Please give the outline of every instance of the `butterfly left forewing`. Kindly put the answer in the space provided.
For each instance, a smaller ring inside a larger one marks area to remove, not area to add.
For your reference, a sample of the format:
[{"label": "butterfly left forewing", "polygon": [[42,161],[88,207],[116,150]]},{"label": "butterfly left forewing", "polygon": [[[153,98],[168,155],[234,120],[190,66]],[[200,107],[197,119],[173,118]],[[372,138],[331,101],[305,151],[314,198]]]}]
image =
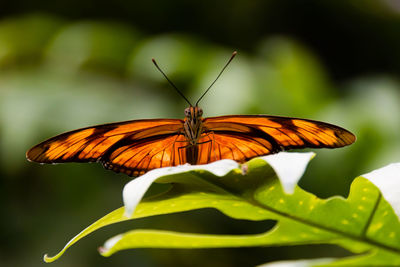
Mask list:
[{"label": "butterfly left forewing", "polygon": [[173,135],[182,131],[184,121],[176,119],[155,119],[153,120],[140,120],[106,124],[80,129],[62,134],[47,140],[31,148],[26,154],[28,160],[41,163],[85,162],[97,161],[101,161],[104,157],[125,144],[158,137],[163,138],[164,136]]}]

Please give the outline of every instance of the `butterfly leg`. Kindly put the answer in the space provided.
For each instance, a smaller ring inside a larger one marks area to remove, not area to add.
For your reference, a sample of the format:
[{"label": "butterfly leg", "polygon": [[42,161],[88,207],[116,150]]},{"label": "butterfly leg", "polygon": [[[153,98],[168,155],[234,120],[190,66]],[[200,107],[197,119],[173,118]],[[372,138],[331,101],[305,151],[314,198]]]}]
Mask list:
[{"label": "butterfly leg", "polygon": [[[218,160],[216,154],[216,145],[215,136],[213,131],[212,130],[209,134],[213,135],[212,136],[212,144],[211,148],[214,155],[214,161],[217,161]],[[211,152],[210,153],[211,155]]]},{"label": "butterfly leg", "polygon": [[[187,142],[186,140],[177,140],[180,135],[177,135],[177,136],[173,142],[172,149],[172,158],[171,162],[172,162],[171,166],[172,166],[176,165],[174,164],[175,162],[175,158],[176,154],[175,153],[176,149],[175,145],[176,143]],[[182,163],[180,149],[183,147],[178,147],[178,165],[181,165]]]},{"label": "butterfly leg", "polygon": [[[178,159],[179,165],[182,165],[183,159],[182,161],[181,154],[181,149],[183,149],[193,146],[189,144],[189,145],[178,147]],[[182,142],[188,143],[188,141],[186,140],[175,140],[174,143],[173,151],[175,151],[175,143],[184,143]]]},{"label": "butterfly leg", "polygon": [[[210,131],[210,132],[204,134],[201,139],[204,140],[193,144],[189,144],[182,146],[178,147],[179,164],[188,163],[195,165],[196,164],[203,164],[211,162],[217,160],[217,155],[216,157],[215,150],[213,154],[212,151],[214,149],[215,143],[214,133]],[[205,144],[211,144],[207,147],[199,147]],[[202,153],[202,148],[208,149]]]},{"label": "butterfly leg", "polygon": [[[204,137],[207,137],[209,140],[199,143],[200,144],[208,143],[211,142],[211,144],[209,148],[208,155],[208,159],[210,159],[211,155],[211,153],[213,153],[214,159],[212,160],[211,161],[215,161],[218,160],[216,154],[215,149],[215,145],[216,145],[214,133],[213,131],[208,131],[210,132],[205,133]],[[207,160],[209,163],[210,161],[211,160]]]},{"label": "butterfly leg", "polygon": [[[178,147],[179,163],[179,165],[182,165],[184,161],[183,158],[184,154],[187,150],[188,149],[194,148],[195,146],[196,145],[189,144],[187,145]],[[188,163],[193,164],[193,162],[191,162],[191,161],[187,159],[187,155],[186,154],[186,158],[185,162]],[[188,141],[184,141],[182,142],[186,142]],[[193,155],[190,156],[193,157]]]}]

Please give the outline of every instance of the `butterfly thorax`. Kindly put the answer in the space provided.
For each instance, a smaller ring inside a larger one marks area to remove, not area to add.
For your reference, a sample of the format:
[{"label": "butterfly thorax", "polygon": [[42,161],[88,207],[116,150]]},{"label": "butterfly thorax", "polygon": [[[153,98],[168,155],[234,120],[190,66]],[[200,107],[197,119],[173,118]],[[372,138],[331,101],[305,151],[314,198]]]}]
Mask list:
[{"label": "butterfly thorax", "polygon": [[185,109],[184,134],[187,139],[189,147],[191,144],[192,146],[197,145],[199,140],[202,133],[202,117],[203,112],[201,108],[197,106],[193,107],[191,106]]}]

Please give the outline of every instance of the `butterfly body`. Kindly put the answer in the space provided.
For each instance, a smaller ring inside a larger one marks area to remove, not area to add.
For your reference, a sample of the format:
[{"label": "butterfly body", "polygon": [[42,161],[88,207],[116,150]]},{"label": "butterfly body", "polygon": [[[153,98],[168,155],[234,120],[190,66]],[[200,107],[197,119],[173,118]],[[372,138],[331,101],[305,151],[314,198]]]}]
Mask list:
[{"label": "butterfly body", "polygon": [[184,131],[184,134],[186,138],[186,146],[183,148],[186,148],[186,158],[188,163],[193,165],[197,163],[198,159],[198,147],[200,138],[203,131],[203,120],[202,116],[203,112],[201,108],[191,106],[185,109]]}]

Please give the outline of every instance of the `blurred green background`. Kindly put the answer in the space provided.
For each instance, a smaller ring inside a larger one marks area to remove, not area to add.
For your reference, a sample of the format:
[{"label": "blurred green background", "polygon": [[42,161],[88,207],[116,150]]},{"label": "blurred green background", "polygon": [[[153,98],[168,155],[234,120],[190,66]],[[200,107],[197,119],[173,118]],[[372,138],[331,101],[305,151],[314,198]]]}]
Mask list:
[{"label": "blurred green background", "polygon": [[[195,100],[211,82],[235,49],[240,53],[201,103],[206,116],[230,114],[265,114],[291,116],[321,120],[340,125],[355,133],[359,140],[352,146],[335,150],[315,150],[317,156],[311,163],[301,183],[302,187],[323,198],[338,194],[347,196],[351,182],[357,176],[400,159],[400,6],[397,0],[365,1],[207,1],[197,2],[177,0],[165,1],[101,1],[83,0],[38,1],[17,0],[0,2],[0,197],[3,213],[0,223],[0,266],[41,266],[43,253],[55,254],[71,238],[89,224],[122,204],[121,190],[130,177],[104,170],[100,164],[39,165],[25,161],[25,151],[40,141],[65,131],[96,124],[134,119],[163,117],[182,118],[186,103],[167,83],[150,62],[153,57],[190,100]],[[121,252],[109,258],[100,257],[95,248],[115,234],[135,228],[153,228],[202,233],[231,234],[264,232],[272,226],[272,222],[233,221],[212,209],[138,220],[112,226],[91,235],[70,249],[54,266],[252,266],[275,260],[349,255],[344,250],[328,245],[270,248],[189,250],[140,249]]]}]

